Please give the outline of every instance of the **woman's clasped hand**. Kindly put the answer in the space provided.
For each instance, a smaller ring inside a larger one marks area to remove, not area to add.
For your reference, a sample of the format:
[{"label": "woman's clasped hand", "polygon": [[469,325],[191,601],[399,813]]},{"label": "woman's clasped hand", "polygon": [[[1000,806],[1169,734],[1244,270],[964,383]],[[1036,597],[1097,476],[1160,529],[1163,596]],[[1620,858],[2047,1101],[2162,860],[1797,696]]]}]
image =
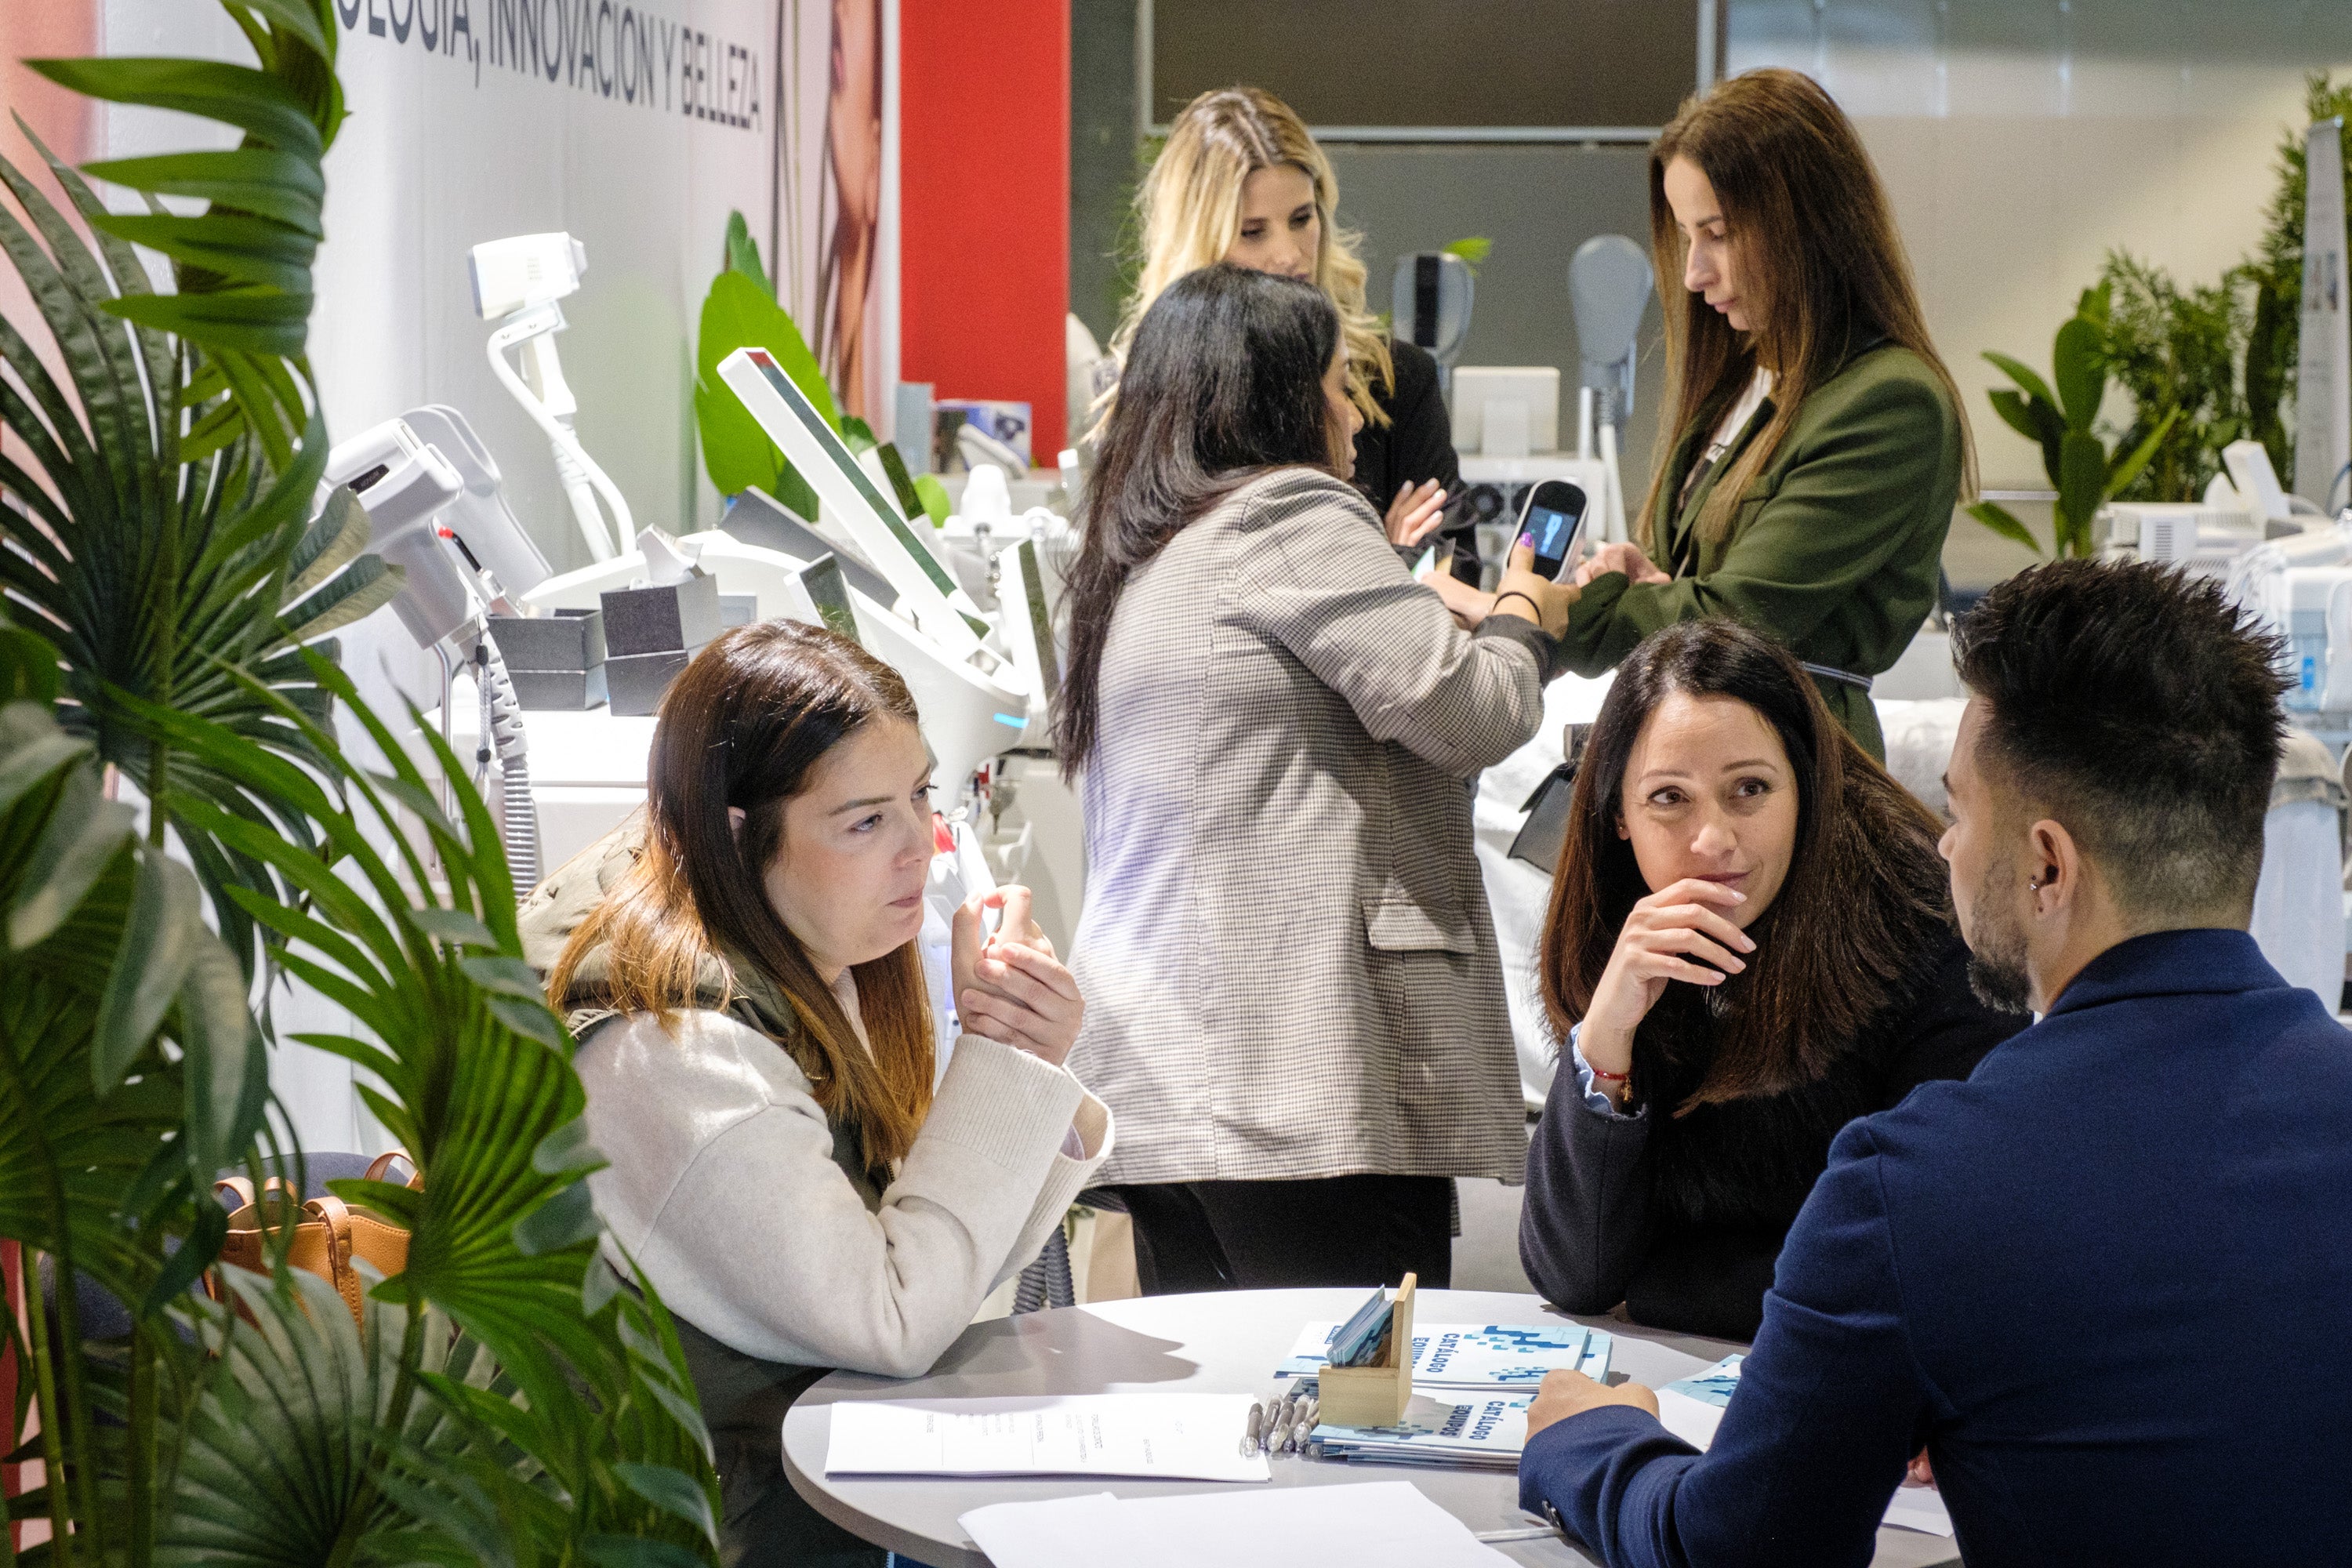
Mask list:
[{"label": "woman's clasped hand", "polygon": [[[952,923],[952,976],[958,1014],[966,1031],[1016,1047],[1057,1067],[1063,1064],[1078,1034],[1085,1009],[1076,981],[1059,961],[1051,942],[1031,916],[1031,891],[1016,885],[970,899],[957,911]],[[983,911],[992,908],[1002,912],[997,931],[992,935],[983,930]]]},{"label": "woman's clasped hand", "polygon": [[1578,1046],[1587,1064],[1599,1073],[1622,1076],[1631,1068],[1633,1033],[1673,980],[1713,987],[1748,968],[1744,955],[1755,952],[1758,945],[1730,917],[1748,900],[1744,892],[1696,876],[1681,879],[1637,901],[1627,917],[1582,1023]]}]

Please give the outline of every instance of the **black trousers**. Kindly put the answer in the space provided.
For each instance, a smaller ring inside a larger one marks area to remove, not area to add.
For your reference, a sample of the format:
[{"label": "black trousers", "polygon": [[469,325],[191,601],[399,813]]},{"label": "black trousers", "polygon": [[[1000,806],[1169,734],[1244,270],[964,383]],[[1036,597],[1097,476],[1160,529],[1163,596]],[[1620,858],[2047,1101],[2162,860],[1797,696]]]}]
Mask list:
[{"label": "black trousers", "polygon": [[1356,1174],[1305,1180],[1229,1181],[1121,1185],[1115,1189],[1132,1216],[1139,1285],[1145,1296],[1247,1289],[1395,1286],[1406,1271],[1416,1272],[1420,1289],[1444,1289],[1450,1284],[1454,1194],[1451,1177]]}]

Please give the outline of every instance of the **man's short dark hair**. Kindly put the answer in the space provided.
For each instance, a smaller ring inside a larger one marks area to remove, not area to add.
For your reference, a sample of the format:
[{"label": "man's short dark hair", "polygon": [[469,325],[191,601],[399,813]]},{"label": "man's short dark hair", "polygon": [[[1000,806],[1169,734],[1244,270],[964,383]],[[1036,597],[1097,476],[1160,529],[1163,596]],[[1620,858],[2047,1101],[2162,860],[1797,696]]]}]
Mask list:
[{"label": "man's short dark hair", "polygon": [[2127,913],[2202,913],[2251,902],[2263,852],[2263,820],[2282,751],[2282,639],[2265,633],[2211,581],[2147,563],[2113,563],[2071,559],[2032,568],[1996,586],[1953,627],[1953,651],[1961,679],[1989,707],[1983,734],[1990,759],[2019,793],[2063,824],[2098,866]]}]

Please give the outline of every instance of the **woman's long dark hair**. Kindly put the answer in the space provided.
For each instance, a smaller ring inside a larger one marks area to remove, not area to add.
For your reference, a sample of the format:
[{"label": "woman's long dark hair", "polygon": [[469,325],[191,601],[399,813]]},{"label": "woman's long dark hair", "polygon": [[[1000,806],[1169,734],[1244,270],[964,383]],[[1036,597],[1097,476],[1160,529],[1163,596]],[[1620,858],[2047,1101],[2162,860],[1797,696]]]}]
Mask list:
[{"label": "woman's long dark hair", "polygon": [[[661,701],[648,768],[647,825],[641,857],[570,937],[548,981],[558,1010],[584,998],[618,1011],[669,1014],[711,1004],[697,993],[706,961],[755,964],[784,995],[799,1029],[792,1045],[827,1114],[856,1127],[867,1168],[880,1173],[908,1151],[930,1103],[934,1032],[919,954],[915,942],[853,969],[869,1055],[837,999],[767,899],[763,876],[782,847],[785,803],[806,788],[814,765],[838,743],[878,718],[917,722],[917,708],[900,675],[845,637],[799,622],[777,619],[730,630],[709,643],[676,679]],[[601,947],[608,979],[576,999],[574,973]],[[740,836],[730,826],[730,807],[746,811]]]},{"label": "woman's long dark hair", "polygon": [[[1744,72],[1686,101],[1653,146],[1649,173],[1653,263],[1663,309],[1666,366],[1665,431],[1711,431],[1750,383],[1759,363],[1774,372],[1773,416],[1716,484],[1696,526],[1711,541],[1726,533],[1748,489],[1793,426],[1803,401],[1874,339],[1910,349],[1941,383],[1961,431],[1963,496],[1975,489],[1973,447],[1959,391],[1932,343],[1892,210],[1870,158],[1850,121],[1817,82],[1791,69],[1767,68]],[[1720,206],[1746,297],[1759,315],[1755,332],[1744,334],[1680,286],[1688,249],[1664,188],[1664,171],[1677,158],[1686,158],[1706,175]],[[1669,556],[1656,515],[1680,442],[1670,434],[1658,439],[1643,513],[1648,551],[1661,563]]]},{"label": "woman's long dark hair", "polygon": [[1056,742],[1065,778],[1075,776],[1096,742],[1101,657],[1113,612],[1129,574],[1153,558],[1174,535],[1259,471],[1287,465],[1335,470],[1339,439],[1320,384],[1339,343],[1339,321],[1328,297],[1312,284],[1220,263],[1186,275],[1161,292],[1138,327],[1082,502],[1083,546],[1066,580],[1064,610],[1068,618],[1068,666],[1055,710]]},{"label": "woman's long dark hair", "polygon": [[[1672,626],[1648,637],[1622,662],[1582,752],[1540,952],[1540,980],[1548,1014],[1558,1036],[1586,1013],[1633,904],[1650,894],[1629,841],[1620,836],[1624,778],[1639,735],[1669,693],[1732,698],[1747,704],[1775,731],[1788,756],[1798,795],[1799,823],[1790,866],[1779,895],[1750,930],[1759,945],[1747,970],[1711,990],[1715,1056],[1678,1110],[1792,1089],[1819,1078],[1858,1034],[1915,981],[1925,951],[1950,930],[1948,876],[1937,847],[1942,825],[1858,746],[1827,710],[1812,679],[1787,651],[1758,630],[1717,619]],[[1688,983],[1672,982],[1636,1037],[1650,1035]]]}]

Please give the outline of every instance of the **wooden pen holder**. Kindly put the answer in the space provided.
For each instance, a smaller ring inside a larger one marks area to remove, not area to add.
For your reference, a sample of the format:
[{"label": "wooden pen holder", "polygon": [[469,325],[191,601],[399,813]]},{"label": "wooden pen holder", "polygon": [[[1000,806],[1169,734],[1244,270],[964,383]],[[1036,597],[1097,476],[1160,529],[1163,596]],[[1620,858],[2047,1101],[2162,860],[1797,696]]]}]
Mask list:
[{"label": "wooden pen holder", "polygon": [[1412,1396],[1413,1303],[1418,1277],[1410,1271],[1404,1275],[1394,1297],[1386,1348],[1377,1363],[1360,1367],[1325,1366],[1318,1372],[1318,1422],[1351,1426],[1385,1426],[1400,1422]]}]

